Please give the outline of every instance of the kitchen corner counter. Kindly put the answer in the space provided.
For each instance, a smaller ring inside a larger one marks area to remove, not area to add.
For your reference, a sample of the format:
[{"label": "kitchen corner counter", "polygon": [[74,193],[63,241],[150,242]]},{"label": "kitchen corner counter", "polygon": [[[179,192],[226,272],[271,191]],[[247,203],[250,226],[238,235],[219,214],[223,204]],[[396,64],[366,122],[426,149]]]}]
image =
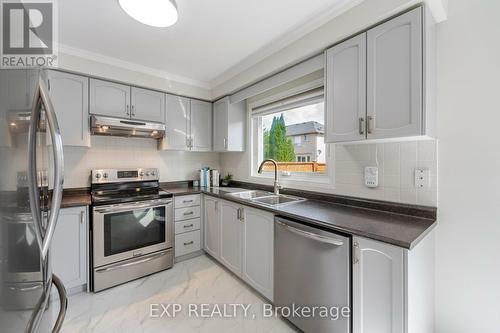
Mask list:
[{"label": "kitchen corner counter", "polygon": [[408,249],[411,249],[431,231],[437,224],[436,219],[393,212],[326,201],[314,199],[310,199],[279,207],[269,207],[253,203],[247,200],[241,199],[226,195],[236,190],[222,187],[216,188],[175,187],[163,186],[164,190],[176,195],[202,193],[244,205],[268,211],[277,215],[320,226],[331,230],[373,239]]},{"label": "kitchen corner counter", "polygon": [[63,195],[62,199],[61,208],[65,208],[85,206],[91,206],[91,197],[89,189],[69,189],[63,191]]}]

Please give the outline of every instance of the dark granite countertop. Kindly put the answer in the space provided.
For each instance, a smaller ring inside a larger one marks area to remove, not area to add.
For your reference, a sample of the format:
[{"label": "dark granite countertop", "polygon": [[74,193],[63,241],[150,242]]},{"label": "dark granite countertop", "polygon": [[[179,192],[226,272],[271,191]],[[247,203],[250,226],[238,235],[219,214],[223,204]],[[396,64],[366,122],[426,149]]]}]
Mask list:
[{"label": "dark granite countertop", "polygon": [[321,226],[328,229],[377,240],[405,248],[411,249],[426,235],[430,232],[437,223],[435,218],[427,218],[373,209],[371,208],[359,207],[319,200],[311,199],[275,208],[264,206],[245,200],[225,195],[236,190],[222,187],[216,188],[196,188],[183,186],[170,187],[166,186],[162,188],[174,195],[182,195],[202,193],[268,211],[281,216],[291,218],[296,220]]},{"label": "dark granite countertop", "polygon": [[82,206],[87,206],[91,205],[91,197],[90,193],[69,192],[65,191],[64,190],[62,199],[61,208],[66,208]]}]

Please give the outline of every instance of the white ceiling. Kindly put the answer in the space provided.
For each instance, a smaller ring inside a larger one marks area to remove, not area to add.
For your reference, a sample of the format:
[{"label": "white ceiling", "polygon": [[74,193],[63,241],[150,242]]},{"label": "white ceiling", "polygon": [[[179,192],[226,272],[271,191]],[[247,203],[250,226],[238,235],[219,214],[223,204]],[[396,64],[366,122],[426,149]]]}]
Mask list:
[{"label": "white ceiling", "polygon": [[355,0],[178,0],[179,20],[175,25],[167,28],[154,28],[139,23],[127,15],[120,7],[117,0],[64,0],[58,2],[59,10],[59,29],[61,50],[87,57],[114,59],[123,64],[133,64],[143,68],[158,70],[158,76],[167,76],[177,80],[208,87],[228,73],[234,73],[239,64],[248,63],[249,58],[260,56],[293,41],[293,37],[299,38],[327,19],[331,19],[347,6],[360,1]]}]

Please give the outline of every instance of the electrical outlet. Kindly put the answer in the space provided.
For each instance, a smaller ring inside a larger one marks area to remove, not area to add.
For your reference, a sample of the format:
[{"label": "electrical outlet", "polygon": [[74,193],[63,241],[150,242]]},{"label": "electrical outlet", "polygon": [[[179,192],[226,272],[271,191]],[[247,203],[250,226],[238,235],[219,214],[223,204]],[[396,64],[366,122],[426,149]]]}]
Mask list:
[{"label": "electrical outlet", "polygon": [[364,176],[365,180],[365,185],[368,187],[373,188],[378,187],[378,167],[365,167],[365,172]]},{"label": "electrical outlet", "polygon": [[429,169],[425,168],[416,168],[414,172],[414,179],[415,188],[426,188],[430,187],[430,174]]}]

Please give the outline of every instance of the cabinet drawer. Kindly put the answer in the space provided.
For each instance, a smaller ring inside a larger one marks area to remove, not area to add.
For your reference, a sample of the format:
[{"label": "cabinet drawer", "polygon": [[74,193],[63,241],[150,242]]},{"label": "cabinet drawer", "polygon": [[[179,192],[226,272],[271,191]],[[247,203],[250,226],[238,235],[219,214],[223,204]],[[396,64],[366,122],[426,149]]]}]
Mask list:
[{"label": "cabinet drawer", "polygon": [[200,218],[195,218],[197,219],[193,219],[181,221],[175,223],[175,234],[179,234],[196,230],[200,230]]},{"label": "cabinet drawer", "polygon": [[201,236],[200,230],[194,231],[176,235],[175,238],[175,256],[177,257],[181,256],[197,251],[201,249],[200,234]]},{"label": "cabinet drawer", "polygon": [[200,204],[200,197],[199,193],[194,195],[188,195],[176,197],[174,199],[174,207],[177,208],[181,208],[195,206],[199,206]]},{"label": "cabinet drawer", "polygon": [[180,221],[189,219],[198,218],[200,217],[200,206],[193,206],[195,207],[191,207],[181,208],[175,209],[175,221]]}]

